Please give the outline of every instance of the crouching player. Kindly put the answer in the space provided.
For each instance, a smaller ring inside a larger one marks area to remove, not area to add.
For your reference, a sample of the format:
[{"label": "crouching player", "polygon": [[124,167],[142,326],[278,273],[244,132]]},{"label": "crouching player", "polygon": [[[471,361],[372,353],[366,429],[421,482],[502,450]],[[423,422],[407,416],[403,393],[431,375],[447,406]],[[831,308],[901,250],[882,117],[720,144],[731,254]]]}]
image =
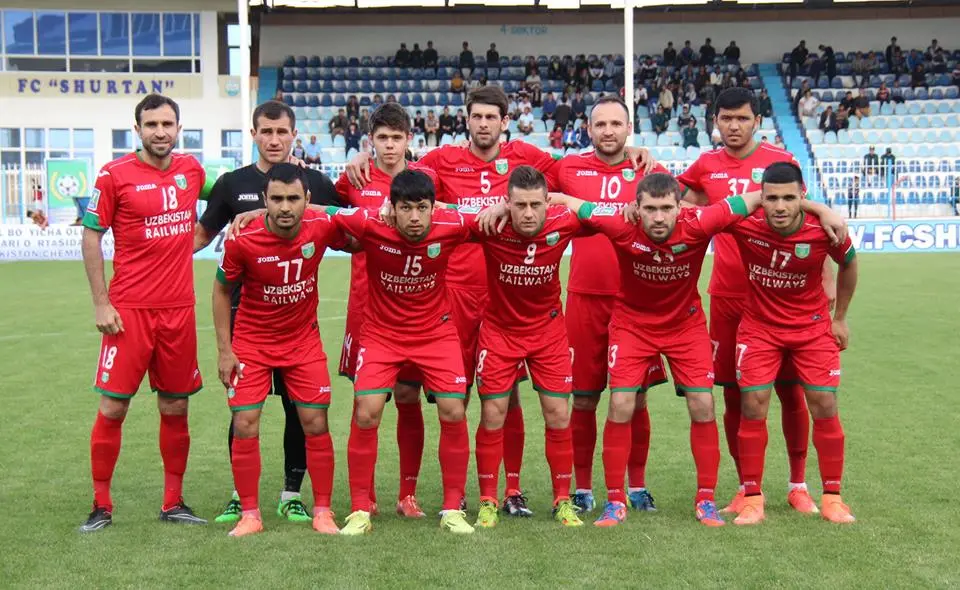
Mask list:
[{"label": "crouching player", "polygon": [[[218,367],[220,379],[228,389],[228,403],[233,413],[235,435],[232,445],[232,468],[243,514],[230,536],[243,536],[263,531],[258,499],[261,466],[259,432],[261,410],[269,392],[272,372],[280,372],[297,409],[306,439],[307,464],[314,495],[313,528],[323,534],[339,533],[330,507],[334,470],[334,451],[326,420],[331,391],[326,359],[317,325],[317,270],[327,247],[343,249],[348,241],[327,214],[307,209],[307,184],[303,170],[293,164],[275,164],[268,172],[264,198],[267,213],[224,244],[224,254],[213,290],[213,313],[219,354]],[[240,282],[242,291],[231,343],[230,322],[232,289]]]}]

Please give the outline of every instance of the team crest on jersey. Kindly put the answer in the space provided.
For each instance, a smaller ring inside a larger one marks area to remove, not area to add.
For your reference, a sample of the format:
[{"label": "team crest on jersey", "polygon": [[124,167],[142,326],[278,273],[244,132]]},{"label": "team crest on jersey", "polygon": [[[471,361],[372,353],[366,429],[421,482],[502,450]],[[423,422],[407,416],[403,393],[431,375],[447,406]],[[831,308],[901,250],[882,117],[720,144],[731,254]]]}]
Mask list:
[{"label": "team crest on jersey", "polygon": [[88,210],[95,212],[97,209],[101,192],[99,189],[93,189],[90,200],[88,204]]},{"label": "team crest on jersey", "polygon": [[757,184],[761,183],[765,169],[763,168],[753,168],[751,175],[751,179],[753,183]]},{"label": "team crest on jersey", "polygon": [[434,243],[427,246],[427,254],[428,258],[433,259],[438,257],[441,251],[441,243]]},{"label": "team crest on jersey", "polygon": [[176,184],[181,190],[185,190],[188,186],[186,177],[182,174],[178,174],[174,176],[174,180]]},{"label": "team crest on jersey", "polygon": [[674,254],[677,254],[685,251],[689,248],[686,244],[680,243],[682,244],[677,244],[672,246],[671,249]]},{"label": "team crest on jersey", "polygon": [[107,383],[109,380],[109,373],[107,372],[103,372],[101,375],[101,380],[103,383]]},{"label": "team crest on jersey", "polygon": [[545,239],[547,245],[552,246],[556,245],[559,241],[560,236],[558,232],[555,231],[548,234]]},{"label": "team crest on jersey", "polygon": [[312,258],[316,251],[314,242],[310,242],[301,246],[301,252],[304,258],[308,259]]},{"label": "team crest on jersey", "polygon": [[499,159],[495,161],[495,169],[498,174],[503,175],[507,173],[509,169],[508,159]]},{"label": "team crest on jersey", "polygon": [[803,259],[807,258],[810,253],[810,244],[805,243],[795,244],[795,253],[798,258]]},{"label": "team crest on jersey", "polygon": [[635,171],[632,169],[622,169],[622,175],[627,182],[631,182],[635,179],[636,175]]}]

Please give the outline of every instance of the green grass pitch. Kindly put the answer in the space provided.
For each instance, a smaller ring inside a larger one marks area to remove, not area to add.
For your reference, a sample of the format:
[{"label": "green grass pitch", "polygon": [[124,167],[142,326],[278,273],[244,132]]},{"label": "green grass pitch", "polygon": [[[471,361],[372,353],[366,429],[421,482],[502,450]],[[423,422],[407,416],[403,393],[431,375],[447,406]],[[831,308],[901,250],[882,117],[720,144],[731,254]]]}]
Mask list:
[{"label": "green grass pitch", "polygon": [[[960,258],[957,254],[862,255],[860,286],[851,312],[852,348],[845,353],[840,405],[848,440],[844,496],[860,520],[845,528],[789,512],[785,504],[786,463],[777,410],[773,410],[767,468],[768,521],[760,527],[705,529],[693,519],[694,474],[684,405],[666,385],[653,390],[650,401],[653,432],[648,481],[660,511],[652,515],[631,513],[626,524],[614,530],[564,530],[549,518],[550,498],[538,408],[529,386],[523,392],[528,434],[523,482],[536,516],[524,521],[503,520],[499,528],[458,539],[440,532],[436,515],[440,496],[436,446],[438,427],[433,406],[426,405],[427,443],[419,495],[429,518],[404,522],[391,513],[397,482],[394,408],[387,409],[381,433],[378,490],[385,514],[375,520],[373,535],[357,539],[319,537],[307,526],[281,522],[274,514],[282,479],[281,410],[278,399],[270,399],[264,414],[262,495],[266,532],[256,538],[228,539],[226,526],[180,527],[157,523],[163,472],[157,446],[158,419],[152,396],[142,387],[124,427],[123,447],[114,481],[114,527],[87,537],[76,532],[91,507],[88,436],[98,401],[90,386],[99,345],[81,263],[15,263],[0,265],[0,427],[1,587],[203,588],[520,587],[940,588],[960,586],[960,510],[956,501],[960,414],[955,396],[958,381]],[[192,452],[186,479],[186,501],[211,521],[227,499],[233,484],[226,451],[227,408],[216,378],[215,348],[209,299],[215,266],[211,261],[196,263],[200,364],[207,386],[191,403]],[[340,350],[349,272],[349,261],[341,257],[322,263],[320,324],[333,373]],[[337,455],[334,509],[340,520],[349,512],[346,452],[351,386],[335,376],[331,424]],[[724,444],[718,502],[729,500],[735,489],[735,474]],[[807,478],[819,498],[819,479],[812,445]],[[475,471],[471,460],[468,483],[472,520],[477,503]],[[599,447],[594,477],[599,500],[603,495]],[[471,439],[477,423],[479,403],[469,408]]]}]

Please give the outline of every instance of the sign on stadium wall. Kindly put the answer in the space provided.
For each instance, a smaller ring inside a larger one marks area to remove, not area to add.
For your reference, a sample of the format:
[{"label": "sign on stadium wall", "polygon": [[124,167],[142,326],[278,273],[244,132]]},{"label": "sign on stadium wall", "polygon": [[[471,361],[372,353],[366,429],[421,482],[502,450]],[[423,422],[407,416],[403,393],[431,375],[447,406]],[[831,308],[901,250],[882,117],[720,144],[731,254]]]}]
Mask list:
[{"label": "sign on stadium wall", "polygon": [[201,98],[203,94],[203,82],[201,74],[168,74],[146,75],[122,74],[76,74],[56,73],[46,74],[22,72],[0,74],[0,96],[9,97],[62,97],[66,96],[100,98],[126,98],[154,93],[159,93],[175,98]]},{"label": "sign on stadium wall", "polygon": [[960,250],[960,218],[931,218],[925,219],[886,221],[857,221],[851,223],[850,231],[851,239],[858,252],[936,252]]}]

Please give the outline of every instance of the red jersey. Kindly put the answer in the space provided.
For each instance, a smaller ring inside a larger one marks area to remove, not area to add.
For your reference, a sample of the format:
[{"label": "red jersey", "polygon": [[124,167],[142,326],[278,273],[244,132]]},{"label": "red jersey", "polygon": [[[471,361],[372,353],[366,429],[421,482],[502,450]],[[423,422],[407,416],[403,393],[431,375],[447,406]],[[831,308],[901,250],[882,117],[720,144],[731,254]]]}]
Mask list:
[{"label": "red jersey", "polygon": [[114,273],[109,286],[109,300],[116,308],[168,308],[195,305],[193,274],[193,235],[197,201],[205,182],[205,170],[193,156],[173,153],[170,165],[166,170],[160,170],[141,161],[135,152],[106,164],[100,171],[83,222],[84,227],[101,232],[112,229],[115,245],[113,264]]},{"label": "red jersey", "polygon": [[427,235],[417,242],[411,242],[381,221],[377,210],[365,209],[342,209],[330,208],[327,212],[334,212],[333,221],[344,230],[357,238],[366,257],[366,267],[369,289],[363,333],[370,329],[381,333],[420,335],[445,323],[450,313],[445,277],[450,259],[456,248],[470,236],[461,213],[451,209],[435,208]]},{"label": "red jersey", "polygon": [[855,251],[849,235],[841,245],[832,246],[816,215],[806,214],[799,229],[789,236],[782,236],[768,226],[763,210],[759,210],[732,229],[747,272],[749,289],[747,303],[744,307],[744,317],[774,328],[787,330],[806,329],[818,323],[830,321],[828,300],[822,286],[823,266],[827,255],[840,264],[855,258]]},{"label": "red jersey", "polygon": [[541,329],[562,311],[561,302],[560,264],[564,251],[573,237],[582,227],[576,215],[565,207],[554,206],[548,208],[544,225],[540,232],[533,238],[518,235],[509,224],[499,235],[485,236],[473,220],[469,223],[472,233],[481,243],[486,260],[486,270],[490,292],[490,300],[483,318],[501,330],[528,333]]},{"label": "red jersey", "polygon": [[[447,145],[428,152],[418,163],[435,171],[440,180],[436,200],[460,206],[483,207],[498,203],[507,196],[507,187],[510,175],[517,166],[529,165],[548,175],[558,161],[548,153],[526,142],[516,140],[502,144],[497,155],[490,161],[481,160],[466,147]],[[477,263],[481,250],[479,245],[468,244],[458,249],[450,262],[448,280],[451,285],[476,290],[484,290],[487,286],[483,265]]]},{"label": "red jersey", "polygon": [[616,207],[584,204],[578,213],[584,224],[601,232],[611,241],[616,250],[620,268],[621,286],[618,296],[619,304],[637,324],[657,329],[674,327],[693,316],[702,315],[702,307],[697,286],[704,258],[712,237],[742,219],[746,214],[746,206],[740,197],[731,197],[709,207],[680,209],[674,230],[664,242],[656,242],[649,237],[641,224],[633,224],[625,221]]},{"label": "red jersey", "polygon": [[241,296],[233,331],[233,340],[266,348],[288,347],[302,341],[317,329],[316,322],[318,302],[317,283],[317,271],[326,248],[343,249],[347,242],[343,232],[336,227],[328,214],[308,209],[304,214],[300,231],[291,239],[281,237],[270,231],[268,218],[264,216],[255,220],[233,239],[224,241],[224,251],[217,277],[223,283],[241,283]]},{"label": "red jersey", "polygon": [[[636,186],[643,177],[645,172],[635,170],[628,159],[618,164],[608,165],[597,157],[595,151],[579,155],[571,155],[564,157],[552,172],[549,182],[558,191],[589,202],[615,204],[619,208],[636,201]],[[620,291],[620,277],[614,270],[617,265],[617,256],[609,240],[599,235],[574,239],[567,290],[571,292],[594,295],[614,296]],[[670,174],[667,169],[659,165],[653,172]]]},{"label": "red jersey", "polygon": [[[372,162],[371,167],[371,181],[364,185],[363,189],[356,189],[350,182],[346,174],[340,176],[335,185],[335,189],[343,201],[352,207],[363,208],[379,208],[389,197],[393,177],[379,169]],[[350,291],[348,299],[348,309],[362,314],[365,304],[368,290],[365,257],[363,251],[352,254],[351,261],[351,272]],[[436,185],[438,181],[435,173],[430,169],[414,163],[410,163],[407,169],[420,171],[429,175]]]},{"label": "red jersey", "polygon": [[[732,195],[741,195],[761,188],[762,177],[765,169],[773,163],[788,162],[800,165],[791,153],[761,141],[748,155],[741,159],[733,157],[723,148],[704,153],[677,179],[684,185],[707,196],[710,205]],[[708,292],[713,295],[724,297],[746,297],[748,289],[743,265],[733,237],[728,234],[719,234],[714,241],[714,265]]]}]

